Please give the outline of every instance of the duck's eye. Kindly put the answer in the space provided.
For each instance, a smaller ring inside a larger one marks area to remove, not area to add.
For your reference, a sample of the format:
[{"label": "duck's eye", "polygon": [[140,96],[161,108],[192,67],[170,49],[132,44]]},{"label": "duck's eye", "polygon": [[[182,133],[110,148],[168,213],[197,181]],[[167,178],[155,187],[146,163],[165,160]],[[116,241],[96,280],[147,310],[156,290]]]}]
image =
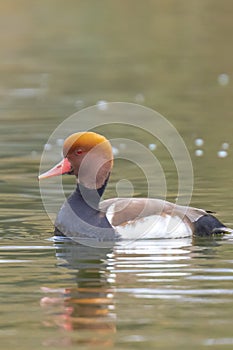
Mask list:
[{"label": "duck's eye", "polygon": [[76,155],[80,155],[84,152],[83,151],[82,149],[79,149],[75,150],[75,152]]}]

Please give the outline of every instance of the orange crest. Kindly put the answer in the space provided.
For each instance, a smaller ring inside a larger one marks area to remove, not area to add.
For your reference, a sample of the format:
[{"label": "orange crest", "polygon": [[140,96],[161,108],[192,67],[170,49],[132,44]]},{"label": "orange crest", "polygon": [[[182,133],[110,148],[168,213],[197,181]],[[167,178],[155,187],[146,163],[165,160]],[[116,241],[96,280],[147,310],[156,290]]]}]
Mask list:
[{"label": "orange crest", "polygon": [[87,152],[97,146],[99,146],[99,151],[109,160],[113,160],[112,148],[110,142],[103,136],[99,134],[92,132],[78,132],[73,134],[66,138],[64,142],[63,149],[63,153],[64,157],[67,157],[67,155],[75,150],[75,149],[80,148]]}]

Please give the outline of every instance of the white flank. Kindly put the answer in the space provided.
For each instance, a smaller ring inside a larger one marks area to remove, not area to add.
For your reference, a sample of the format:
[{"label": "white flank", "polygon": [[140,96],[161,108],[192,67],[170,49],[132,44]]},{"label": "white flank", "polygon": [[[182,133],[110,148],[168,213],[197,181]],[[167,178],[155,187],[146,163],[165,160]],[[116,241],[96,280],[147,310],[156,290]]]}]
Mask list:
[{"label": "white flank", "polygon": [[112,225],[112,219],[114,215],[114,204],[109,207],[106,214],[107,218],[116,231],[121,237],[123,239],[145,239],[164,238],[162,239],[171,238],[179,238],[188,237],[192,236],[192,230],[190,226],[186,223],[178,216],[172,216],[168,215],[164,216],[158,215],[153,215],[138,219],[130,221],[121,225],[116,226]]}]

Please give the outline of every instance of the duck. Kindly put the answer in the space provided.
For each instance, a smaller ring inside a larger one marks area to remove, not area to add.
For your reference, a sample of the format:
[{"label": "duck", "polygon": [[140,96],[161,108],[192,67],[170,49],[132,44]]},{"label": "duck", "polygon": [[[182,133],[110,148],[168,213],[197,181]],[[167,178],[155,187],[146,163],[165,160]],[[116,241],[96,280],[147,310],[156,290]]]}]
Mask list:
[{"label": "duck", "polygon": [[183,206],[160,199],[152,198],[112,198],[104,200],[101,199],[108,182],[113,166],[114,157],[110,141],[103,135],[91,131],[75,132],[66,138],[63,145],[63,159],[56,166],[38,176],[39,180],[66,174],[76,176],[76,188],[65,201],[58,213],[54,224],[55,228],[54,234],[76,239],[88,238],[103,241],[168,238],[180,238],[196,236],[209,236],[231,232],[233,231],[228,228],[215,217],[212,212],[188,206]]}]

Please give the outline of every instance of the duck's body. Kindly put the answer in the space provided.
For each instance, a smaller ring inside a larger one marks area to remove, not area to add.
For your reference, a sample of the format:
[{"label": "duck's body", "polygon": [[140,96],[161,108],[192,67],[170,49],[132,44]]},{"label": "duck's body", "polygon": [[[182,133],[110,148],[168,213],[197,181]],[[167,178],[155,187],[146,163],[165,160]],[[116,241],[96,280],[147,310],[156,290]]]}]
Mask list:
[{"label": "duck's body", "polygon": [[44,178],[61,174],[67,173],[76,175],[78,182],[76,190],[71,194],[58,213],[55,223],[56,233],[63,234],[71,238],[94,238],[102,241],[123,239],[158,238],[177,238],[186,237],[194,235],[204,236],[229,231],[218,219],[201,209],[191,207],[179,206],[163,200],[150,198],[116,198],[100,201],[105,189],[113,163],[113,158],[110,143],[102,136],[91,132],[72,134],[64,143],[63,151],[65,157],[63,161],[46,173],[41,175],[39,178]]}]

